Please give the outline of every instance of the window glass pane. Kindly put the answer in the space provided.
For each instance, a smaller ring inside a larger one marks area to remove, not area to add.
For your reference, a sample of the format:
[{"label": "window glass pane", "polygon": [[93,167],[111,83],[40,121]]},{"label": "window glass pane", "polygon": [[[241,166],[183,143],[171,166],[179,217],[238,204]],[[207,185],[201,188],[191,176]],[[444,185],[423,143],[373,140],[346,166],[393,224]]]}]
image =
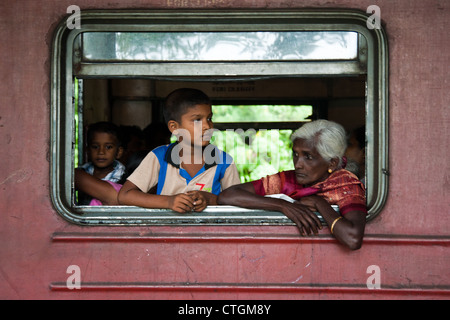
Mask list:
[{"label": "window glass pane", "polygon": [[83,59],[89,61],[115,60],[124,61],[264,61],[291,60],[349,60],[357,58],[358,40],[358,32],[324,31],[317,32],[309,31],[298,31],[296,32],[125,32],[99,32],[83,33]]}]

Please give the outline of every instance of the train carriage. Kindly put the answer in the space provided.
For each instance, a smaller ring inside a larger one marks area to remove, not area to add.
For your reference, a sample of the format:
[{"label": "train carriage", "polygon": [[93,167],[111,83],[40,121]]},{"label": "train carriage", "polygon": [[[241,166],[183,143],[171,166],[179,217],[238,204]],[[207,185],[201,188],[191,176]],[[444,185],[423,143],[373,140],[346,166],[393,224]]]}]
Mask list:
[{"label": "train carriage", "polygon": [[[4,81],[0,87],[2,99],[0,121],[2,154],[0,174],[1,198],[0,299],[416,299],[448,299],[450,295],[450,238],[448,224],[450,197],[448,75],[450,38],[445,33],[450,10],[447,0],[408,1],[270,1],[147,1],[25,1],[0,3],[1,69]],[[121,206],[81,206],[74,185],[74,169],[86,160],[86,126],[97,121],[109,121],[122,126],[136,126],[141,129],[163,121],[163,102],[168,93],[179,87],[191,87],[203,90],[213,101],[215,129],[214,142],[234,157],[242,183],[292,167],[289,136],[296,128],[314,119],[328,119],[342,124],[349,133],[364,126],[366,164],[361,178],[365,181],[368,212],[363,246],[357,251],[348,250],[335,239],[326,223],[317,236],[301,236],[294,223],[281,213],[228,206],[210,206],[201,213],[181,214],[168,210]]]}]

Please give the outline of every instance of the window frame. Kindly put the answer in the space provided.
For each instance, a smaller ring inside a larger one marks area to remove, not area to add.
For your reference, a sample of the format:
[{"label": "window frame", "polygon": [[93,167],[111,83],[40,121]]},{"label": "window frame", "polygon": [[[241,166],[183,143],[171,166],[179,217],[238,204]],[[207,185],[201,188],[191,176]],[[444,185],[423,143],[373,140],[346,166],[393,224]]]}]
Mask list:
[{"label": "window frame", "polygon": [[[381,212],[387,198],[388,189],[388,52],[386,35],[383,29],[367,29],[368,14],[355,10],[312,10],[264,11],[131,11],[81,11],[81,29],[69,29],[65,18],[57,27],[53,39],[51,65],[51,117],[50,166],[51,198],[56,211],[66,220],[79,225],[201,225],[207,224],[246,225],[293,225],[291,221],[281,213],[261,210],[252,210],[229,206],[210,206],[202,212],[190,215],[177,213],[163,209],[148,209],[129,206],[103,206],[99,207],[73,206],[74,172],[73,150],[75,129],[72,97],[73,85],[73,76],[81,71],[93,77],[145,77],[159,72],[160,65],[140,63],[110,63],[107,68],[90,63],[82,64],[75,40],[79,33],[101,31],[153,31],[157,30],[176,31],[207,31],[314,30],[356,31],[365,39],[367,48],[358,61],[304,61],[294,64],[285,62],[280,71],[287,76],[329,76],[337,72],[341,75],[367,74],[366,89],[366,137],[373,137],[367,141],[366,154],[367,199],[368,211],[367,220],[371,220]],[[163,67],[178,71],[166,74],[162,78],[204,79],[208,74],[200,72],[192,74],[195,63],[177,63],[176,68],[165,62]],[[238,65],[240,72],[251,78],[256,66],[269,70],[258,77],[272,77],[270,65],[274,63],[246,63]],[[223,71],[223,64],[217,69],[217,62],[201,63],[205,69],[212,68]],[[228,80],[242,77],[232,73],[221,76]]]}]

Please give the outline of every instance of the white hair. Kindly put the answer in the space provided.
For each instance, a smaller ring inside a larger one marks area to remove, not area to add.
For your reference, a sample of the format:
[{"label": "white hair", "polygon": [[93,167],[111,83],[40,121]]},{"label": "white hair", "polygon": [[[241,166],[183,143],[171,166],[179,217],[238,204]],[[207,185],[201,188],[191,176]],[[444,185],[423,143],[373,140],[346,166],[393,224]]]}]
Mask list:
[{"label": "white hair", "polygon": [[345,129],[340,124],[326,120],[317,120],[305,124],[294,132],[291,137],[292,141],[299,138],[304,140],[316,149],[322,158],[329,163],[334,158],[338,158],[338,168],[342,167],[342,158],[347,147],[347,142]]}]

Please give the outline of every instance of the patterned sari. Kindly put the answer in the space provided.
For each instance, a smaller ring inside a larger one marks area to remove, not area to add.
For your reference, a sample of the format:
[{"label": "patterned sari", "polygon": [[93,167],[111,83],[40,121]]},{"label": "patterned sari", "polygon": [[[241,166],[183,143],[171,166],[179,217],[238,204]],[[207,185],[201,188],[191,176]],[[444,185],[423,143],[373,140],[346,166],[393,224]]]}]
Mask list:
[{"label": "patterned sari", "polygon": [[276,174],[267,176],[258,180],[252,182],[255,189],[255,193],[264,196],[274,194],[285,194],[296,200],[309,195],[317,195],[323,197],[331,205],[338,205],[341,216],[351,211],[360,211],[367,214],[365,194],[365,187],[355,175],[344,169],[333,172],[325,181],[316,184],[310,187],[305,187],[297,183],[294,170],[280,172]]}]

